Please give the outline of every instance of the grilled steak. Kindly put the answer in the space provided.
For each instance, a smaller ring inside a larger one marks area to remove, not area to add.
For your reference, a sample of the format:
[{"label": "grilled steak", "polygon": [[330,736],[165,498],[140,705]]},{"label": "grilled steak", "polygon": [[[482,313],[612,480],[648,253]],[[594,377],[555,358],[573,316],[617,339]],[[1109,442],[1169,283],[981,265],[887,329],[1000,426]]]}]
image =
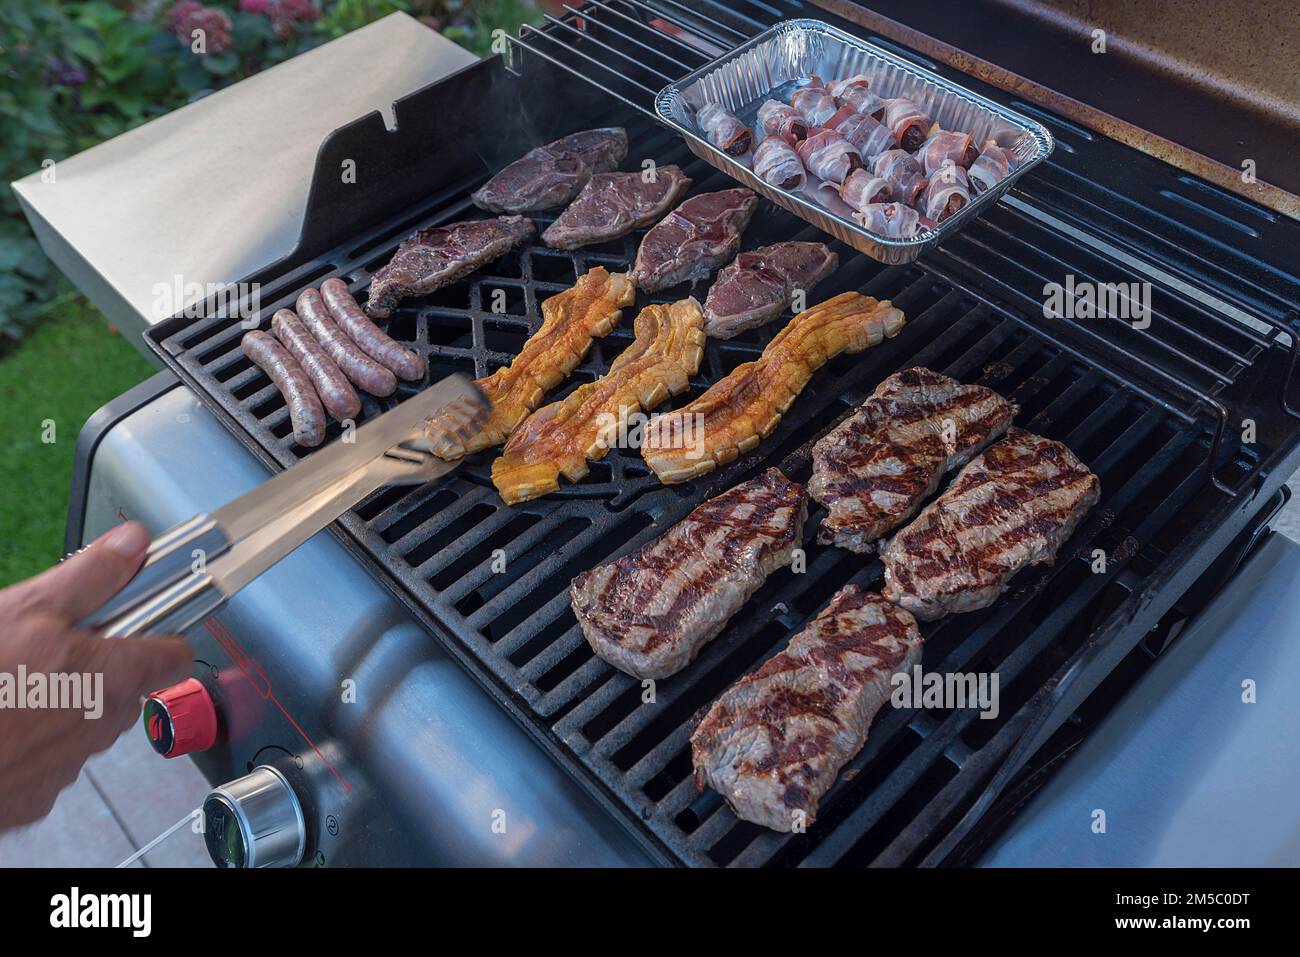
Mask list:
[{"label": "grilled steak", "polygon": [[790,304],[796,288],[807,292],[833,272],[838,264],[838,256],[823,243],[790,241],[740,253],[733,262],[724,268],[711,288],[704,307],[706,333],[713,338],[729,339],[744,330],[760,326],[777,318]]},{"label": "grilled steak", "polygon": [[594,175],[576,199],[544,232],[542,238],[550,247],[567,250],[613,239],[654,223],[683,196],[692,182],[676,165],[658,167],[653,182],[645,182],[641,172],[608,172]]},{"label": "grilled steak", "polygon": [[626,156],[628,145],[626,131],[621,128],[606,128],[578,132],[533,149],[495,175],[470,198],[480,207],[495,213],[517,213],[554,208],[568,203],[587,183],[593,174],[616,169]]},{"label": "grilled steak", "polygon": [[771,572],[792,562],[793,551],[800,542],[806,510],[805,490],[772,467],[763,474],[702,503],[684,519],[636,552],[576,576],[570,588],[572,608],[595,655],[629,674],[642,678],[662,678],[682,670],[761,586]]},{"label": "grilled steak", "polygon": [[1064,445],[1014,427],[1004,439],[990,446],[964,468],[947,490],[880,550],[885,567],[884,596],[923,620],[987,607],[1006,589],[1009,579],[1028,565],[1053,562],[1058,549],[1100,497],[1100,482]]},{"label": "grilled steak", "polygon": [[804,825],[813,823],[820,800],[835,782],[840,769],[863,747],[874,715],[890,699],[892,675],[912,668],[921,659],[922,641],[914,616],[872,593],[850,584],[833,596],[828,606],[788,643],[787,648],[735,683],[715,702],[690,739],[697,787],[711,786],[740,818],[783,832],[791,831],[799,814]]},{"label": "grilled steak", "polygon": [[911,368],[889,376],[857,410],[812,447],[813,474],[808,486],[810,496],[830,510],[819,531],[819,540],[857,552],[869,552],[876,540],[911,517],[924,499],[935,491],[944,473],[962,465],[1010,427],[1018,407],[987,387],[963,384],[925,368]]},{"label": "grilled steak", "polygon": [[430,293],[463,277],[521,244],[536,231],[532,221],[522,216],[507,216],[494,219],[467,221],[421,230],[401,243],[391,261],[373,274],[365,311],[373,318],[387,317],[401,299]]},{"label": "grilled steak", "polygon": [[748,189],[736,188],[690,197],[648,232],[641,243],[632,272],[633,283],[642,291],[653,292],[706,276],[733,257],[739,247],[741,235],[757,206],[757,196]]}]

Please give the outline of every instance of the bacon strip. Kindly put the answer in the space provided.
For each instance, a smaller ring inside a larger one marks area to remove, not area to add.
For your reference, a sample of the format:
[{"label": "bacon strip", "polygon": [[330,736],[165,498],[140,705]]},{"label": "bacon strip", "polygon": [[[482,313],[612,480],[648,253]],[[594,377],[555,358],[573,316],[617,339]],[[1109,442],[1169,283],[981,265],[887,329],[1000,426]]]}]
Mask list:
[{"label": "bacon strip", "polygon": [[887,203],[892,199],[892,191],[889,181],[864,169],[859,169],[852,172],[839,187],[838,192],[845,203],[859,211],[865,210],[869,205]]},{"label": "bacon strip", "polygon": [[803,115],[809,127],[820,126],[837,111],[837,103],[818,78],[813,76],[809,85],[794,92],[791,97],[791,105]]},{"label": "bacon strip", "polygon": [[797,154],[809,172],[828,182],[842,183],[851,171],[861,166],[861,156],[853,145],[836,131],[823,128],[814,132],[797,147]]},{"label": "bacon strip", "polygon": [[889,129],[866,114],[855,112],[850,108],[844,106],[828,120],[826,126],[837,131],[856,148],[863,158],[876,156],[889,150],[897,148],[897,144]]},{"label": "bacon strip", "polygon": [[923,170],[918,161],[904,150],[893,149],[875,157],[874,166],[875,175],[889,181],[892,199],[910,205],[914,204],[926,187],[927,181]]},{"label": "bacon strip", "polygon": [[859,352],[897,334],[906,322],[902,312],[890,304],[856,292],[846,292],[798,314],[774,337],[757,360],[741,365],[684,408],[655,417],[647,427],[641,455],[663,483],[671,484],[698,477],[748,451],[771,433],[817,369],[841,352]]},{"label": "bacon strip", "polygon": [[635,301],[635,289],[625,273],[610,274],[604,267],[593,267],[569,289],[542,302],[543,324],[527,341],[511,364],[475,382],[493,406],[487,425],[465,445],[448,446],[434,450],[440,457],[450,460],[504,443],[511,433],[541,402],[546,392],[562,381],[585,356],[594,338],[606,336],[621,321],[621,310]]},{"label": "bacon strip", "polygon": [[886,110],[885,102],[881,97],[870,91],[868,78],[860,74],[849,78],[832,82],[827,89],[841,107],[848,107],[857,113],[869,116],[878,121],[882,119]]},{"label": "bacon strip", "polygon": [[972,192],[977,195],[990,189],[1008,174],[1013,164],[1013,154],[990,139],[983,144],[982,151],[970,168],[968,176]]},{"label": "bacon strip", "polygon": [[805,168],[796,150],[785,140],[777,136],[768,136],[760,143],[753,156],[753,171],[758,177],[768,183],[782,189],[793,190],[802,186],[806,178]]},{"label": "bacon strip", "polygon": [[945,161],[950,161],[967,170],[979,155],[970,133],[939,130],[921,145],[915,156],[922,165],[927,176],[932,176],[942,165]]},{"label": "bacon strip", "polygon": [[732,156],[739,156],[749,151],[753,144],[753,132],[733,114],[717,104],[708,104],[701,108],[696,117],[697,124],[712,144]]},{"label": "bacon strip", "polygon": [[758,121],[764,133],[768,136],[777,136],[789,143],[792,147],[807,136],[808,130],[806,122],[802,114],[792,106],[776,100],[768,100],[760,106],[758,113]]},{"label": "bacon strip", "polygon": [[693,297],[670,304],[650,304],[635,318],[635,341],[615,359],[607,373],[597,381],[583,385],[566,398],[539,409],[513,432],[500,457],[493,463],[492,479],[506,504],[516,504],[559,490],[559,474],[576,483],[588,474],[587,460],[601,460],[634,413],[649,409],[686,390],[702,359],[705,339],[703,309]]},{"label": "bacon strip", "polygon": [[869,204],[860,210],[853,213],[853,218],[866,229],[887,238],[900,239],[912,238],[920,232],[922,226],[920,214],[914,209],[898,202]]},{"label": "bacon strip", "polygon": [[935,171],[920,199],[919,207],[925,216],[937,223],[941,223],[966,205],[971,201],[969,183],[966,171],[948,159]]},{"label": "bacon strip", "polygon": [[928,136],[933,122],[914,101],[904,97],[885,99],[884,124],[889,128],[902,148],[910,152],[917,150]]}]

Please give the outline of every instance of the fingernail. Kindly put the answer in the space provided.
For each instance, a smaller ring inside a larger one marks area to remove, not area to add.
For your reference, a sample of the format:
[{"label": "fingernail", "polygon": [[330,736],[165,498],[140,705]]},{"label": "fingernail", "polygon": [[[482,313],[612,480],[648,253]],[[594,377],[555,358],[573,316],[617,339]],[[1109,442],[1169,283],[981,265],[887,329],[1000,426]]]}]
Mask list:
[{"label": "fingernail", "polygon": [[133,522],[118,526],[106,534],[103,539],[103,547],[123,557],[129,558],[136,557],[147,548],[149,541],[148,531],[141,525]]}]

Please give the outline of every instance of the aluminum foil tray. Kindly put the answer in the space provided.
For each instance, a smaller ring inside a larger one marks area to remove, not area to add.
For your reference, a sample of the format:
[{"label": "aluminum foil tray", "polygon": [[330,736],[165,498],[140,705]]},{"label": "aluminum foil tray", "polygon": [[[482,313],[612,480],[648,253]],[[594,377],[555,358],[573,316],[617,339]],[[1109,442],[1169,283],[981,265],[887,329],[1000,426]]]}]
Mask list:
[{"label": "aluminum foil tray", "polygon": [[[1040,124],[966,88],[923,69],[894,54],[821,21],[802,19],[783,21],[659,92],[655,106],[660,119],[682,135],[693,153],[780,206],[876,260],[893,265],[910,262],[992,206],[1014,182],[1049,156],[1055,144],[1049,131]],[[904,96],[913,100],[945,129],[971,132],[977,144],[990,138],[1014,152],[1018,163],[1008,176],[941,224],[909,239],[891,239],[867,230],[852,220],[850,207],[827,190],[817,191],[821,181],[810,175],[798,191],[783,190],[758,178],[749,167],[750,156],[732,158],[700,136],[693,114],[706,103],[717,102],[757,130],[757,108],[770,97],[785,102],[808,74],[816,74],[826,82],[859,74],[869,77],[871,90],[884,97]]]}]

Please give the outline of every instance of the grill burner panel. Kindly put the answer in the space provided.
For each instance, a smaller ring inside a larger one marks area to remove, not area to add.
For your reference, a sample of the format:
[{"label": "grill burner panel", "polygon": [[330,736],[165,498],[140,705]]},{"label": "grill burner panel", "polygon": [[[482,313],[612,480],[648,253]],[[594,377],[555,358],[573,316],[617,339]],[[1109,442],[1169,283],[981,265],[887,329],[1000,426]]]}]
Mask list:
[{"label": "grill burner panel", "polygon": [[[850,288],[895,301],[910,318],[901,336],[858,356],[841,356],[821,370],[759,449],[699,481],[663,488],[633,451],[612,451],[585,482],[515,508],[503,506],[487,477],[494,452],[474,457],[445,483],[378,492],[339,522],[360,562],[389,586],[544,745],[667,861],[705,865],[938,863],[971,827],[991,776],[1011,774],[1130,649],[1242,523],[1242,501],[1208,481],[1216,414],[1195,397],[1199,392],[1258,416],[1262,441],[1247,450],[1224,447],[1217,472],[1225,485],[1278,486],[1274,465],[1296,458],[1297,425],[1278,408],[1275,383],[1285,380],[1287,352],[1259,333],[1207,319],[1204,308],[1172,290],[1158,288],[1153,306],[1164,333],[1154,341],[1109,324],[1048,323],[1041,315],[1043,283],[1065,274],[1119,280],[1122,268],[1012,207],[1003,206],[912,266],[886,268],[835,243],[842,267],[814,292],[818,300]],[[697,715],[732,681],[770,656],[846,582],[879,587],[881,564],[815,542],[822,509],[811,511],[805,534],[806,573],[779,570],[686,671],[658,683],[655,705],[641,705],[642,685],[593,657],[569,609],[566,589],[572,576],[656,536],[705,498],[774,464],[800,483],[810,476],[810,446],[892,372],[916,364],[996,389],[1021,404],[1018,424],[1064,442],[1101,478],[1102,499],[1051,566],[1026,570],[992,608],[925,625],[925,669],[999,672],[1003,707],[997,720],[979,720],[973,711],[882,711],[865,746],[823,801],[819,819],[807,835],[780,835],[737,820],[715,795],[694,793],[687,740]],[[615,243],[564,254],[535,244],[430,297],[406,301],[388,322],[388,332],[429,358],[431,381],[455,369],[483,376],[511,359],[525,339],[540,300],[564,288],[591,265],[628,269],[641,233]],[[176,318],[150,332],[155,347],[261,457],[277,468],[298,460],[283,402],[264,376],[241,357],[236,320]],[[370,275],[413,229],[476,214],[466,199],[497,160],[468,176],[451,169],[425,201],[330,250],[271,268],[262,278],[264,316],[331,275],[343,276],[361,296]],[[610,102],[541,63],[528,82],[567,90],[566,110],[590,126],[625,123],[637,156],[680,164],[700,193],[729,183],[667,133],[608,110]],[[700,373],[679,404],[762,350],[780,322],[729,341],[709,341]],[[811,227],[764,202],[745,236],[746,249],[785,239],[822,239]],[[632,338],[630,309],[618,331],[601,341],[550,401],[598,375]],[[436,95],[458,99],[474,83],[510,98],[513,80],[494,61],[473,68]],[[418,390],[405,382],[388,401],[365,397],[363,420]],[[573,122],[558,115],[528,137],[540,143],[570,130]],[[1096,547],[1109,556],[1105,573],[1090,570]],[[505,289],[505,314],[490,310],[497,289]],[[497,549],[507,557],[505,573],[491,571]],[[1037,201],[1032,178],[1014,193]],[[679,299],[681,288],[639,303]],[[322,149],[321,170],[331,170],[329,142]]]}]

